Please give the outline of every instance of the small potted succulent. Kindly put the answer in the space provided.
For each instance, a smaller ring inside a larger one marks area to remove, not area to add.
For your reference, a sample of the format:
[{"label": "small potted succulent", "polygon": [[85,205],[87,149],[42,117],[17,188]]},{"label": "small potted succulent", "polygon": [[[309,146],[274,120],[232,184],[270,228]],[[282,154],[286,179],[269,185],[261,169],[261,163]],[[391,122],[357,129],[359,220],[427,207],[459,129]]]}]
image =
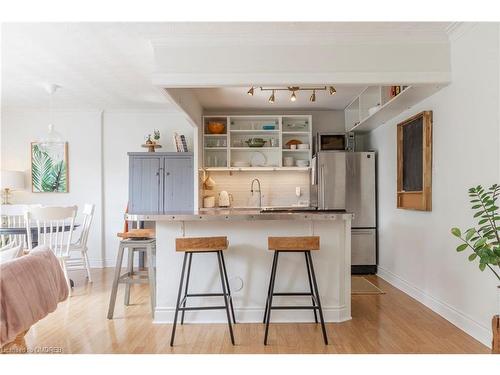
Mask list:
[{"label": "small potted succulent", "polygon": [[156,129],[155,128],[153,135],[154,143],[159,143],[160,137],[160,131]]},{"label": "small potted succulent", "polygon": [[[456,252],[462,252],[468,249],[472,251],[467,259],[471,262],[478,260],[478,266],[481,271],[488,269],[494,274],[499,283],[497,286],[497,315],[493,319],[493,326],[497,326],[496,340],[500,341],[499,319],[500,311],[500,215],[497,201],[500,194],[500,186],[496,184],[486,189],[479,185],[468,190],[469,194],[471,207],[474,212],[474,218],[478,221],[477,226],[462,231],[456,227],[451,229],[451,233],[460,239],[462,243],[456,247]],[[494,343],[492,348],[496,353],[495,348],[499,349],[500,342]]]}]

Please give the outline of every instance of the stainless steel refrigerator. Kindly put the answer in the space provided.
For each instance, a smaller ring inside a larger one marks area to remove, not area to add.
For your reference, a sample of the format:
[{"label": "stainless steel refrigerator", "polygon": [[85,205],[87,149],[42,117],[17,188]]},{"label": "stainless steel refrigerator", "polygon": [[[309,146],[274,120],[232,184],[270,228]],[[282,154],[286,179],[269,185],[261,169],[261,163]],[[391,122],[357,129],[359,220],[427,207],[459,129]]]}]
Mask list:
[{"label": "stainless steel refrigerator", "polygon": [[343,210],[354,213],[351,242],[352,256],[352,273],[375,273],[377,269],[377,239],[376,216],[376,165],[374,152],[356,152],[320,151],[313,157],[310,196],[311,205],[316,207],[320,210]]}]

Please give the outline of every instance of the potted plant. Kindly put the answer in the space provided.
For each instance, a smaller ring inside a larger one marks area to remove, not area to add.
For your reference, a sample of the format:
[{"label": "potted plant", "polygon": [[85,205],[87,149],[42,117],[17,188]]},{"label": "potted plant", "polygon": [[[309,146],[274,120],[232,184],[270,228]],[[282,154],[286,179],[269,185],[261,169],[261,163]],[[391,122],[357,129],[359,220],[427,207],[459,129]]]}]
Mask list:
[{"label": "potted plant", "polygon": [[[497,201],[500,194],[500,186],[495,184],[487,189],[480,185],[469,189],[470,202],[474,213],[474,217],[478,222],[477,226],[463,231],[455,227],[451,229],[451,233],[463,242],[455,248],[457,252],[462,252],[468,249],[473,251],[467,258],[471,262],[478,260],[479,269],[483,271],[487,268],[495,275],[499,282],[497,289],[497,294],[498,302],[497,313],[500,314],[500,217],[499,208],[497,205]],[[494,352],[498,352],[500,344],[499,319],[499,315],[496,315],[493,319],[494,340],[493,345]]]},{"label": "potted plant", "polygon": [[159,143],[160,137],[160,131],[155,129],[154,131],[153,140],[154,138],[154,143]]}]

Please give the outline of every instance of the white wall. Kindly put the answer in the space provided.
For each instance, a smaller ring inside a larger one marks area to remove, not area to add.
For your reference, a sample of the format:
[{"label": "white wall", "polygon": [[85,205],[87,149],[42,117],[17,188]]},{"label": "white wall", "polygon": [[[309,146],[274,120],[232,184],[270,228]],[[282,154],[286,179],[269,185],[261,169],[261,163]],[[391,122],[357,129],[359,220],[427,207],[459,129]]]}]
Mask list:
[{"label": "white wall", "polygon": [[157,128],[162,135],[161,143],[163,147],[160,151],[176,151],[171,139],[173,132],[186,135],[189,150],[193,150],[193,129],[186,119],[184,114],[168,112],[153,112],[113,111],[104,113],[103,139],[104,143],[103,157],[104,185],[104,212],[105,232],[104,245],[105,253],[103,259],[105,266],[114,266],[118,244],[116,233],[123,230],[124,222],[123,218],[128,199],[128,176],[129,168],[127,152],[145,151],[140,146],[146,135]]},{"label": "white wall", "polygon": [[77,205],[82,208],[85,203],[94,203],[96,207],[96,215],[93,222],[93,227],[89,239],[89,258],[99,260],[101,252],[100,240],[101,236],[101,217],[100,213],[102,208],[101,193],[101,115],[99,111],[55,111],[53,119],[55,130],[59,132],[68,143],[69,183],[69,193],[31,193],[30,142],[35,141],[46,135],[49,122],[49,115],[47,111],[33,110],[16,110],[8,111],[2,110],[2,121],[1,132],[2,136],[1,151],[2,158],[1,163],[1,169],[25,171],[26,179],[26,190],[13,193],[12,203],[38,203],[46,205]]},{"label": "white wall", "polygon": [[81,207],[88,202],[96,204],[96,212],[89,240],[89,258],[93,267],[114,266],[117,244],[116,233],[123,229],[123,214],[128,200],[128,162],[127,151],[146,151],[140,147],[148,133],[152,133],[154,129],[159,129],[162,135],[162,151],[175,151],[171,137],[175,131],[186,135],[190,149],[193,148],[193,128],[182,113],[168,111],[105,111],[101,119],[101,111],[54,111],[54,122],[55,128],[69,144],[69,193],[31,193],[30,174],[30,142],[45,136],[49,119],[48,112],[44,110],[23,110],[3,109],[1,119],[1,169],[25,170],[27,191],[14,192],[13,203],[39,203],[47,205],[77,205]]},{"label": "white wall", "polygon": [[[449,234],[452,226],[467,228],[474,225],[468,200],[467,189],[478,184],[489,185],[499,182],[499,24],[480,24],[474,26],[466,25],[451,38],[452,84],[371,133],[369,145],[378,151],[379,249],[379,275],[419,300],[485,344],[491,345],[491,317],[496,311],[495,285],[500,284],[493,274],[479,271],[477,263],[470,264],[465,253],[456,253],[457,240]],[[420,212],[396,209],[396,123],[423,110],[433,110],[433,166],[432,170],[433,206],[432,212]]]}]

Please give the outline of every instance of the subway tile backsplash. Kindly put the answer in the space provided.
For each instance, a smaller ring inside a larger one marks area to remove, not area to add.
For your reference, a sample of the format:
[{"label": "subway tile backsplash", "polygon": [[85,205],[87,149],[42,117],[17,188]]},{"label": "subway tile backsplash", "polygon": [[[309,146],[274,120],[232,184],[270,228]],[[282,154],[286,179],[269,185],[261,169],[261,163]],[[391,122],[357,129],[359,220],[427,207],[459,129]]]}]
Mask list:
[{"label": "subway tile backsplash", "polygon": [[[210,172],[210,176],[215,181],[216,185],[213,190],[208,190],[204,192],[203,196],[210,195],[216,195],[216,204],[218,205],[218,195],[220,191],[225,190],[233,195],[232,207],[254,207],[258,206],[258,192],[253,195],[250,192],[252,179],[257,178],[260,180],[262,193],[262,206],[289,206],[298,204],[305,205],[309,205],[309,172],[286,171],[262,172],[247,171],[243,172],[233,172],[231,176],[228,171],[220,172]],[[301,196],[297,198],[296,193],[297,186],[301,191]],[[257,189],[257,183],[253,186]]]}]

